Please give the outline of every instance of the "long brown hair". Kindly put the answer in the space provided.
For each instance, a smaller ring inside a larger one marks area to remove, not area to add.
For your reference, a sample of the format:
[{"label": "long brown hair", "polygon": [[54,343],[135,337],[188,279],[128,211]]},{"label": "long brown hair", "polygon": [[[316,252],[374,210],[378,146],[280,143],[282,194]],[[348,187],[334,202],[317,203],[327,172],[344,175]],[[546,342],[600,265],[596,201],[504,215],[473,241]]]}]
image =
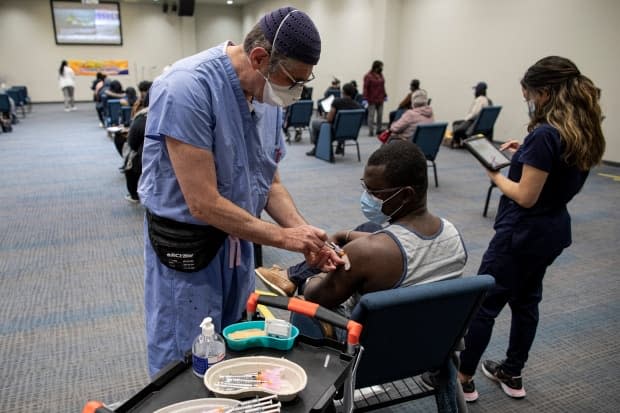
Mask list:
[{"label": "long brown hair", "polygon": [[601,161],[605,148],[605,140],[601,129],[602,113],[599,103],[600,91],[589,78],[580,73],[576,65],[568,59],[557,56],[548,56],[538,61],[527,70],[521,82],[522,87],[529,92],[542,93],[546,91],[549,95],[549,99],[544,105],[538,105],[531,117],[528,128],[530,132],[541,123],[547,123],[556,128],[565,144],[564,158],[566,162],[577,167],[582,170],[588,170]]}]

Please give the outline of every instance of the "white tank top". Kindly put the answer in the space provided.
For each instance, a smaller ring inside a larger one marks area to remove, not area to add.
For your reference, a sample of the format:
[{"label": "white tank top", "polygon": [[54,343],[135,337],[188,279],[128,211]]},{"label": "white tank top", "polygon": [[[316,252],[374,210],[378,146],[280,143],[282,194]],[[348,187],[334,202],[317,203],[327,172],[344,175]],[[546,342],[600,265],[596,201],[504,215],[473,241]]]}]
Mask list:
[{"label": "white tank top", "polygon": [[[425,236],[398,224],[391,225],[375,233],[384,233],[390,236],[400,248],[403,259],[403,272],[400,279],[392,288],[397,288],[447,279],[461,277],[467,260],[467,253],[462,239],[458,231],[452,223],[442,218],[439,231],[431,236]],[[356,293],[343,304],[349,315],[359,300],[360,295]]]}]

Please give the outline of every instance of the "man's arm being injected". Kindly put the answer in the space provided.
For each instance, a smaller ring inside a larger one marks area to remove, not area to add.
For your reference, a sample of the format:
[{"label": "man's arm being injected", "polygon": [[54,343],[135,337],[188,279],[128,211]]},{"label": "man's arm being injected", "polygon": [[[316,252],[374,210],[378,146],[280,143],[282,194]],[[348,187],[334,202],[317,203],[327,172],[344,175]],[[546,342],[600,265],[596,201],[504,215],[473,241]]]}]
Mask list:
[{"label": "man's arm being injected", "polygon": [[344,266],[340,266],[334,271],[312,277],[307,281],[304,290],[304,298],[328,308],[334,308],[345,301],[356,292],[363,293],[391,288],[398,282],[402,273],[402,256],[399,248],[393,240],[386,234],[367,234],[363,237],[361,232],[359,237],[353,242],[348,243],[343,247],[351,263],[351,269],[345,270]]}]

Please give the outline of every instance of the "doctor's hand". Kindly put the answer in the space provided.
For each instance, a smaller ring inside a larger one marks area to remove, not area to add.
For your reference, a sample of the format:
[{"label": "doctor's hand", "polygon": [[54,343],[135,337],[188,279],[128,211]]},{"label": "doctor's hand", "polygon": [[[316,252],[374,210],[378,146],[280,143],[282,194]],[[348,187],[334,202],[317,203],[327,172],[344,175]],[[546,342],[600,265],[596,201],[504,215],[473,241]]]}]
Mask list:
[{"label": "doctor's hand", "polygon": [[504,151],[506,150],[512,153],[516,152],[516,150],[520,147],[520,143],[517,141],[513,139],[511,139],[500,146],[499,149],[500,151]]},{"label": "doctor's hand", "polygon": [[345,264],[345,261],[332,249],[325,246],[320,251],[316,253],[312,252],[305,254],[306,261],[308,265],[314,268],[319,268],[323,272],[330,272],[336,270],[337,267]]}]

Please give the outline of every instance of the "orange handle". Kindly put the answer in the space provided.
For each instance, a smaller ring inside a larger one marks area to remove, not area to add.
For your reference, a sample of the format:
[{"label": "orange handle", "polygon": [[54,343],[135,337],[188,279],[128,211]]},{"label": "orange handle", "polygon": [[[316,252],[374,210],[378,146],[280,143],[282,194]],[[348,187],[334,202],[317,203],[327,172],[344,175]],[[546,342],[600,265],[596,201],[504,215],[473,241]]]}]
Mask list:
[{"label": "orange handle", "polygon": [[283,309],[308,316],[323,321],[327,322],[337,327],[342,328],[347,330],[347,343],[351,345],[355,345],[359,344],[359,339],[363,327],[360,323],[350,320],[343,316],[312,302],[296,298],[292,298],[277,296],[268,296],[259,294],[255,292],[249,296],[246,308],[249,316],[255,313],[257,305],[261,304]]},{"label": "orange handle", "polygon": [[90,401],[85,404],[85,405],[82,411],[82,413],[106,413],[110,412],[111,413],[112,411],[106,408],[102,402],[98,401]]}]

